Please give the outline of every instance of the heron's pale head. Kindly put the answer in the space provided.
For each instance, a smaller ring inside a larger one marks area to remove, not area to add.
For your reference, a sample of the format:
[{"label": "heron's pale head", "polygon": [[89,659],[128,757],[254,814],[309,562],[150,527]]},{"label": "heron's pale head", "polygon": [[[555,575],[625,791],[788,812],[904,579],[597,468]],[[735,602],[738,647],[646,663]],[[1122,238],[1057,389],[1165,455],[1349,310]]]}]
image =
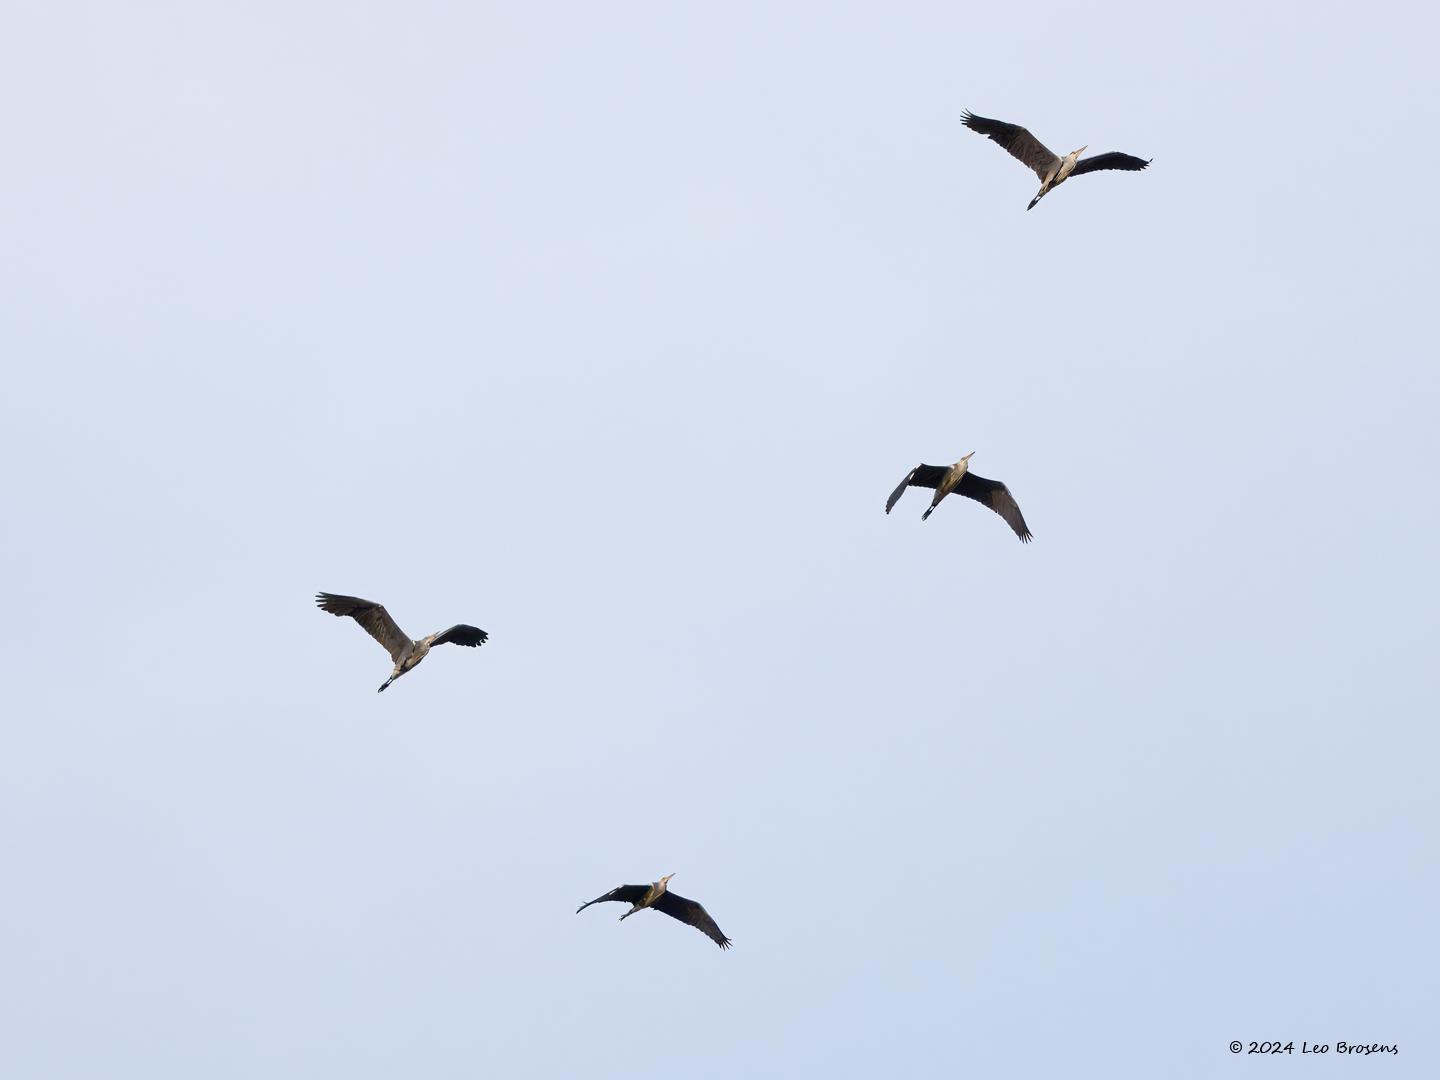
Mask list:
[{"label": "heron's pale head", "polygon": [[959,463],[964,463],[968,462],[975,452],[971,451],[965,455],[961,458]]},{"label": "heron's pale head", "polygon": [[663,876],[660,880],[660,884],[663,885],[667,884],[669,880],[675,876],[674,873]]},{"label": "heron's pale head", "polygon": [[1073,152],[1070,156],[1077,159],[1083,153],[1088,149],[1088,144],[1084,146]]}]

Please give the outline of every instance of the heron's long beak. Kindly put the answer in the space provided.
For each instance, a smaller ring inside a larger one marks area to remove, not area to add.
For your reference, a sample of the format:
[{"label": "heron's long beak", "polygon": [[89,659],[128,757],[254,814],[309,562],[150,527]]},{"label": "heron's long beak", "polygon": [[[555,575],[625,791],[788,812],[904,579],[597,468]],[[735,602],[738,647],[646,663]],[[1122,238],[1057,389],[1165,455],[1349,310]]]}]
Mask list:
[{"label": "heron's long beak", "polygon": [[1088,144],[1085,146],[1083,146],[1078,150],[1075,153],[1077,157],[1088,149]]}]

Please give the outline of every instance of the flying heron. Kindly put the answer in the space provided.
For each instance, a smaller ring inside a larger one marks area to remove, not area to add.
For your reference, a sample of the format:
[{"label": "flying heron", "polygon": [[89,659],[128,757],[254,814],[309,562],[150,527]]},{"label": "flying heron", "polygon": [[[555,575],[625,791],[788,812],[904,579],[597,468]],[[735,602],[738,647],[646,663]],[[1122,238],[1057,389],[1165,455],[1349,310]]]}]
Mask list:
[{"label": "flying heron", "polygon": [[886,514],[890,512],[908,487],[914,486],[935,489],[935,494],[930,505],[921,516],[925,521],[947,495],[956,492],[989,507],[1007,522],[1022,542],[1029,542],[1032,537],[1017,503],[1004,483],[983,478],[969,471],[969,459],[974,455],[972,451],[950,466],[920,464],[910,471],[888,498],[885,507]]},{"label": "flying heron", "polygon": [[629,911],[620,916],[621,921],[641,910],[652,908],[696,928],[717,943],[723,951],[732,944],[701,904],[668,891],[667,883],[675,874],[670,874],[649,885],[622,885],[599,897],[578,907],[577,914],[593,904],[611,901],[625,902],[632,905]]},{"label": "flying heron", "polygon": [[485,631],[466,624],[460,624],[418,640],[411,640],[398,626],[381,604],[355,597],[319,592],[315,601],[321,609],[334,615],[351,617],[386,649],[395,665],[391,677],[377,689],[382,692],[395,680],[418,665],[425,657],[433,645],[453,643],[473,648],[484,644],[489,636]]},{"label": "flying heron", "polygon": [[1084,146],[1062,158],[1045,147],[1024,127],[975,115],[967,110],[963,117],[964,124],[972,130],[987,136],[1036,173],[1041,182],[1040,190],[1026,208],[1031,210],[1047,193],[1070,177],[1098,170],[1140,171],[1146,168],[1150,162],[1121,152],[1109,152],[1082,159],[1078,158],[1089,146]]}]

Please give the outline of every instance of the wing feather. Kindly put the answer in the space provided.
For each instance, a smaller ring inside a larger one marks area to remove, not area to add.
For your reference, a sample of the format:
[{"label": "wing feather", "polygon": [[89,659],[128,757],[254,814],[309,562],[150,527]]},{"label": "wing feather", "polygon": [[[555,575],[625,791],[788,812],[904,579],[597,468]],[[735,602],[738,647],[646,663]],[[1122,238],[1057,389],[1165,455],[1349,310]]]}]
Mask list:
[{"label": "wing feather", "polygon": [[713,940],[723,949],[730,947],[732,943],[724,934],[702,905],[697,902],[668,891],[660,896],[651,906],[678,920],[696,928]]},{"label": "wing feather", "polygon": [[1070,175],[1074,176],[1093,171],[1108,170],[1141,171],[1149,165],[1150,161],[1120,152],[1108,152],[1080,159]]},{"label": "wing feather", "polygon": [[1018,505],[1005,484],[978,476],[967,472],[956,489],[958,493],[989,507],[1006,521],[1022,542],[1029,542],[1032,537]]},{"label": "wing feather", "polygon": [[593,904],[611,901],[625,902],[633,905],[643,899],[651,887],[647,885],[621,885],[607,893],[581,905],[577,910],[577,914]]},{"label": "wing feather", "polygon": [[888,498],[885,507],[885,512],[889,514],[908,486],[917,486],[935,489],[949,472],[949,467],[920,464],[910,471]]},{"label": "wing feather", "polygon": [[978,116],[967,110],[964,114],[963,121],[968,128],[988,137],[1037,174],[1042,183],[1049,177],[1059,163],[1061,159],[1042,144],[1024,127],[988,118]]},{"label": "wing feather", "polygon": [[323,610],[337,616],[354,618],[359,625],[387,650],[394,662],[398,663],[412,643],[381,604],[355,597],[321,592],[316,595],[316,603]]},{"label": "wing feather", "polygon": [[432,642],[432,645],[452,643],[469,647],[477,647],[484,644],[488,639],[488,633],[478,628],[464,624],[457,624],[437,635]]}]

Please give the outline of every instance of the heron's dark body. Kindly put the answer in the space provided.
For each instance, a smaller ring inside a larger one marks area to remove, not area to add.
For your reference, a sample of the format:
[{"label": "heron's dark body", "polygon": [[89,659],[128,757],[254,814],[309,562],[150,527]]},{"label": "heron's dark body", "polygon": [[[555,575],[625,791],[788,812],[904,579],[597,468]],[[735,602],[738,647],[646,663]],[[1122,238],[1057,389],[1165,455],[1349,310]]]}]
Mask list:
[{"label": "heron's dark body", "polygon": [[412,641],[396,665],[390,680],[379,688],[382,692],[390,682],[413,669],[427,656],[430,649],[430,644],[428,640],[422,639],[418,641]]},{"label": "heron's dark body", "polygon": [[922,520],[927,520],[943,499],[960,487],[963,479],[968,471],[968,460],[962,460],[949,468],[944,478],[937,487],[930,506],[922,515]]}]

